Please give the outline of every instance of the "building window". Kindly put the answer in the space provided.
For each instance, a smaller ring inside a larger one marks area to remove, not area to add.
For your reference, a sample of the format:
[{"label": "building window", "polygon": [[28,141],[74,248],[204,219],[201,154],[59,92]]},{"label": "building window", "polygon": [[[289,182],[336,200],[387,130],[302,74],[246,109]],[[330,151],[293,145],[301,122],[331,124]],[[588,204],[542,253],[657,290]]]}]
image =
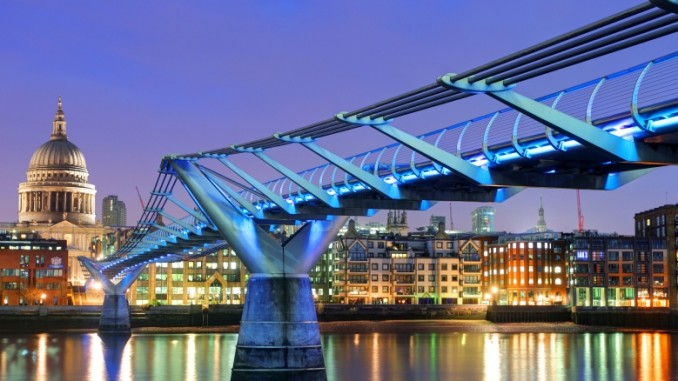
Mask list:
[{"label": "building window", "polygon": [[378,282],[378,275],[374,274],[375,275],[371,275],[371,280],[376,282],[377,280]]},{"label": "building window", "polygon": [[661,251],[653,251],[652,254],[652,260],[655,261],[663,261],[664,255],[665,254]]},{"label": "building window", "polygon": [[383,263],[382,266],[382,270],[389,270],[389,264],[387,263]]},{"label": "building window", "polygon": [[439,241],[440,242],[436,242],[436,248],[441,249],[443,247],[443,243]]},{"label": "building window", "polygon": [[434,271],[435,269],[435,263],[430,263],[428,267],[430,269],[428,270]]},{"label": "building window", "polygon": [[622,254],[622,260],[625,261],[632,261],[633,259],[633,252],[631,251],[623,251]]},{"label": "building window", "polygon": [[382,275],[382,281],[388,282],[389,280],[389,275]]},{"label": "building window", "polygon": [[448,279],[447,275],[442,275],[441,277],[441,281],[443,282],[447,282]]},{"label": "building window", "polygon": [[424,275],[418,275],[418,280],[419,282],[423,282],[424,280]]},{"label": "building window", "polygon": [[379,268],[378,263],[373,263],[371,267],[373,271],[374,270],[378,270]]},{"label": "building window", "polygon": [[385,293],[389,293],[389,287],[387,286],[383,286],[382,288],[382,292]]},{"label": "building window", "polygon": [[419,263],[418,266],[418,270],[424,270],[424,265],[423,263]]}]

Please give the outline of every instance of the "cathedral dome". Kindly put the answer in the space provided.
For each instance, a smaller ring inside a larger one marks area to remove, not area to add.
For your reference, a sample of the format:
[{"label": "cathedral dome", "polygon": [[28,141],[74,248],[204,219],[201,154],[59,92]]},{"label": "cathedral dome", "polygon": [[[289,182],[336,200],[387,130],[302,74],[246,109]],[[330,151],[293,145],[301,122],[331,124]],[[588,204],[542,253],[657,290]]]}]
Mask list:
[{"label": "cathedral dome", "polygon": [[83,154],[77,146],[65,139],[52,139],[39,147],[34,153],[30,161],[28,170],[52,170],[57,169],[83,171],[87,172],[85,159]]},{"label": "cathedral dome", "polygon": [[61,98],[59,98],[57,111],[53,123],[53,128],[50,140],[40,146],[32,155],[27,172],[27,181],[19,185],[19,222],[40,223],[56,223],[66,220],[79,225],[95,225],[95,216],[94,212],[96,188],[88,182],[88,173],[84,156],[80,149],[74,144],[68,141],[66,130],[66,122],[62,106]]},{"label": "cathedral dome", "polygon": [[27,172],[27,181],[40,181],[53,180],[66,181],[87,182],[88,178],[88,173],[84,156],[79,148],[68,140],[66,130],[66,123],[62,105],[61,98],[59,98],[57,111],[53,123],[53,129],[50,140],[39,147],[32,155]]}]

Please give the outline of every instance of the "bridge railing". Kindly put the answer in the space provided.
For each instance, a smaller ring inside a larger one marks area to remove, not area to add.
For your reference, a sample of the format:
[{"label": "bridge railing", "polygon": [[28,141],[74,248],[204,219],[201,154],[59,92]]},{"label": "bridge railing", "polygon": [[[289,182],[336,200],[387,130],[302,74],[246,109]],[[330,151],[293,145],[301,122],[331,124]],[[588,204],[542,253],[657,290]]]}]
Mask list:
[{"label": "bridge railing", "polygon": [[[636,126],[632,115],[634,108],[641,116],[657,105],[663,105],[668,116],[677,114],[678,92],[678,51],[666,56],[538,98],[541,103],[599,127],[615,135],[646,133]],[[535,153],[557,150],[557,144],[578,145],[575,141],[510,108],[504,109],[422,134],[418,138],[465,159],[476,166],[492,165],[522,158],[521,149],[533,157]],[[348,161],[379,176],[389,182],[405,182],[442,174],[445,169],[403,145],[395,143],[347,157]],[[322,187],[332,194],[345,194],[368,188],[334,165],[329,163],[299,172],[305,179]],[[309,196],[305,190],[284,176],[264,183],[280,196],[297,202],[306,200]],[[244,188],[242,192],[246,199],[265,208],[274,207],[258,191]]]}]

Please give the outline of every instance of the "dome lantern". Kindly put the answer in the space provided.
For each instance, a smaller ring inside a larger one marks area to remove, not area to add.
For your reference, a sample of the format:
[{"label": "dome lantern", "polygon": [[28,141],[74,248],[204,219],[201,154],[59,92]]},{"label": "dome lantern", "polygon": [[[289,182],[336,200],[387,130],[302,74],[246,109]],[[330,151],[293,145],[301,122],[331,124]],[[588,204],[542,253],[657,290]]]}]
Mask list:
[{"label": "dome lantern", "polygon": [[62,101],[60,95],[58,98],[58,105],[57,109],[53,123],[53,131],[51,136],[51,140],[67,139],[66,128],[66,122],[64,113],[62,107]]}]

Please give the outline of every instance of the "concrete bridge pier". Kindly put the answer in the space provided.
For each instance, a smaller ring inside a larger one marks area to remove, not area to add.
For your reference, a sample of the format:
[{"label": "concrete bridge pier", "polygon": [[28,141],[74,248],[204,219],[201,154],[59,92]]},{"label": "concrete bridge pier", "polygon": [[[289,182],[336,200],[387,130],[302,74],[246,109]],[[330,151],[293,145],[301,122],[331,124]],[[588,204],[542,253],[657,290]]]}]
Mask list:
[{"label": "concrete bridge pier", "polygon": [[253,274],[248,283],[248,291],[242,318],[232,373],[233,380],[322,380],[326,379],[325,366],[318,325],[309,277],[305,274],[290,274],[284,277],[261,274]]},{"label": "concrete bridge pier", "polygon": [[117,284],[113,284],[94,264],[88,257],[79,257],[79,259],[88,270],[93,278],[101,283],[104,293],[104,297],[98,332],[129,334],[131,329],[129,306],[126,297],[126,292],[134,281],[145,267],[145,265],[139,265],[130,272]]},{"label": "concrete bridge pier", "polygon": [[[267,379],[322,380],[326,379],[324,358],[313,296],[308,273],[348,218],[342,217],[328,221],[312,221],[305,224],[288,240],[279,245],[277,251],[267,253],[277,259],[268,264],[274,264],[275,271],[254,272],[248,282],[248,288],[232,372],[234,380]],[[255,251],[245,251],[243,256],[253,259],[262,254]]]}]

